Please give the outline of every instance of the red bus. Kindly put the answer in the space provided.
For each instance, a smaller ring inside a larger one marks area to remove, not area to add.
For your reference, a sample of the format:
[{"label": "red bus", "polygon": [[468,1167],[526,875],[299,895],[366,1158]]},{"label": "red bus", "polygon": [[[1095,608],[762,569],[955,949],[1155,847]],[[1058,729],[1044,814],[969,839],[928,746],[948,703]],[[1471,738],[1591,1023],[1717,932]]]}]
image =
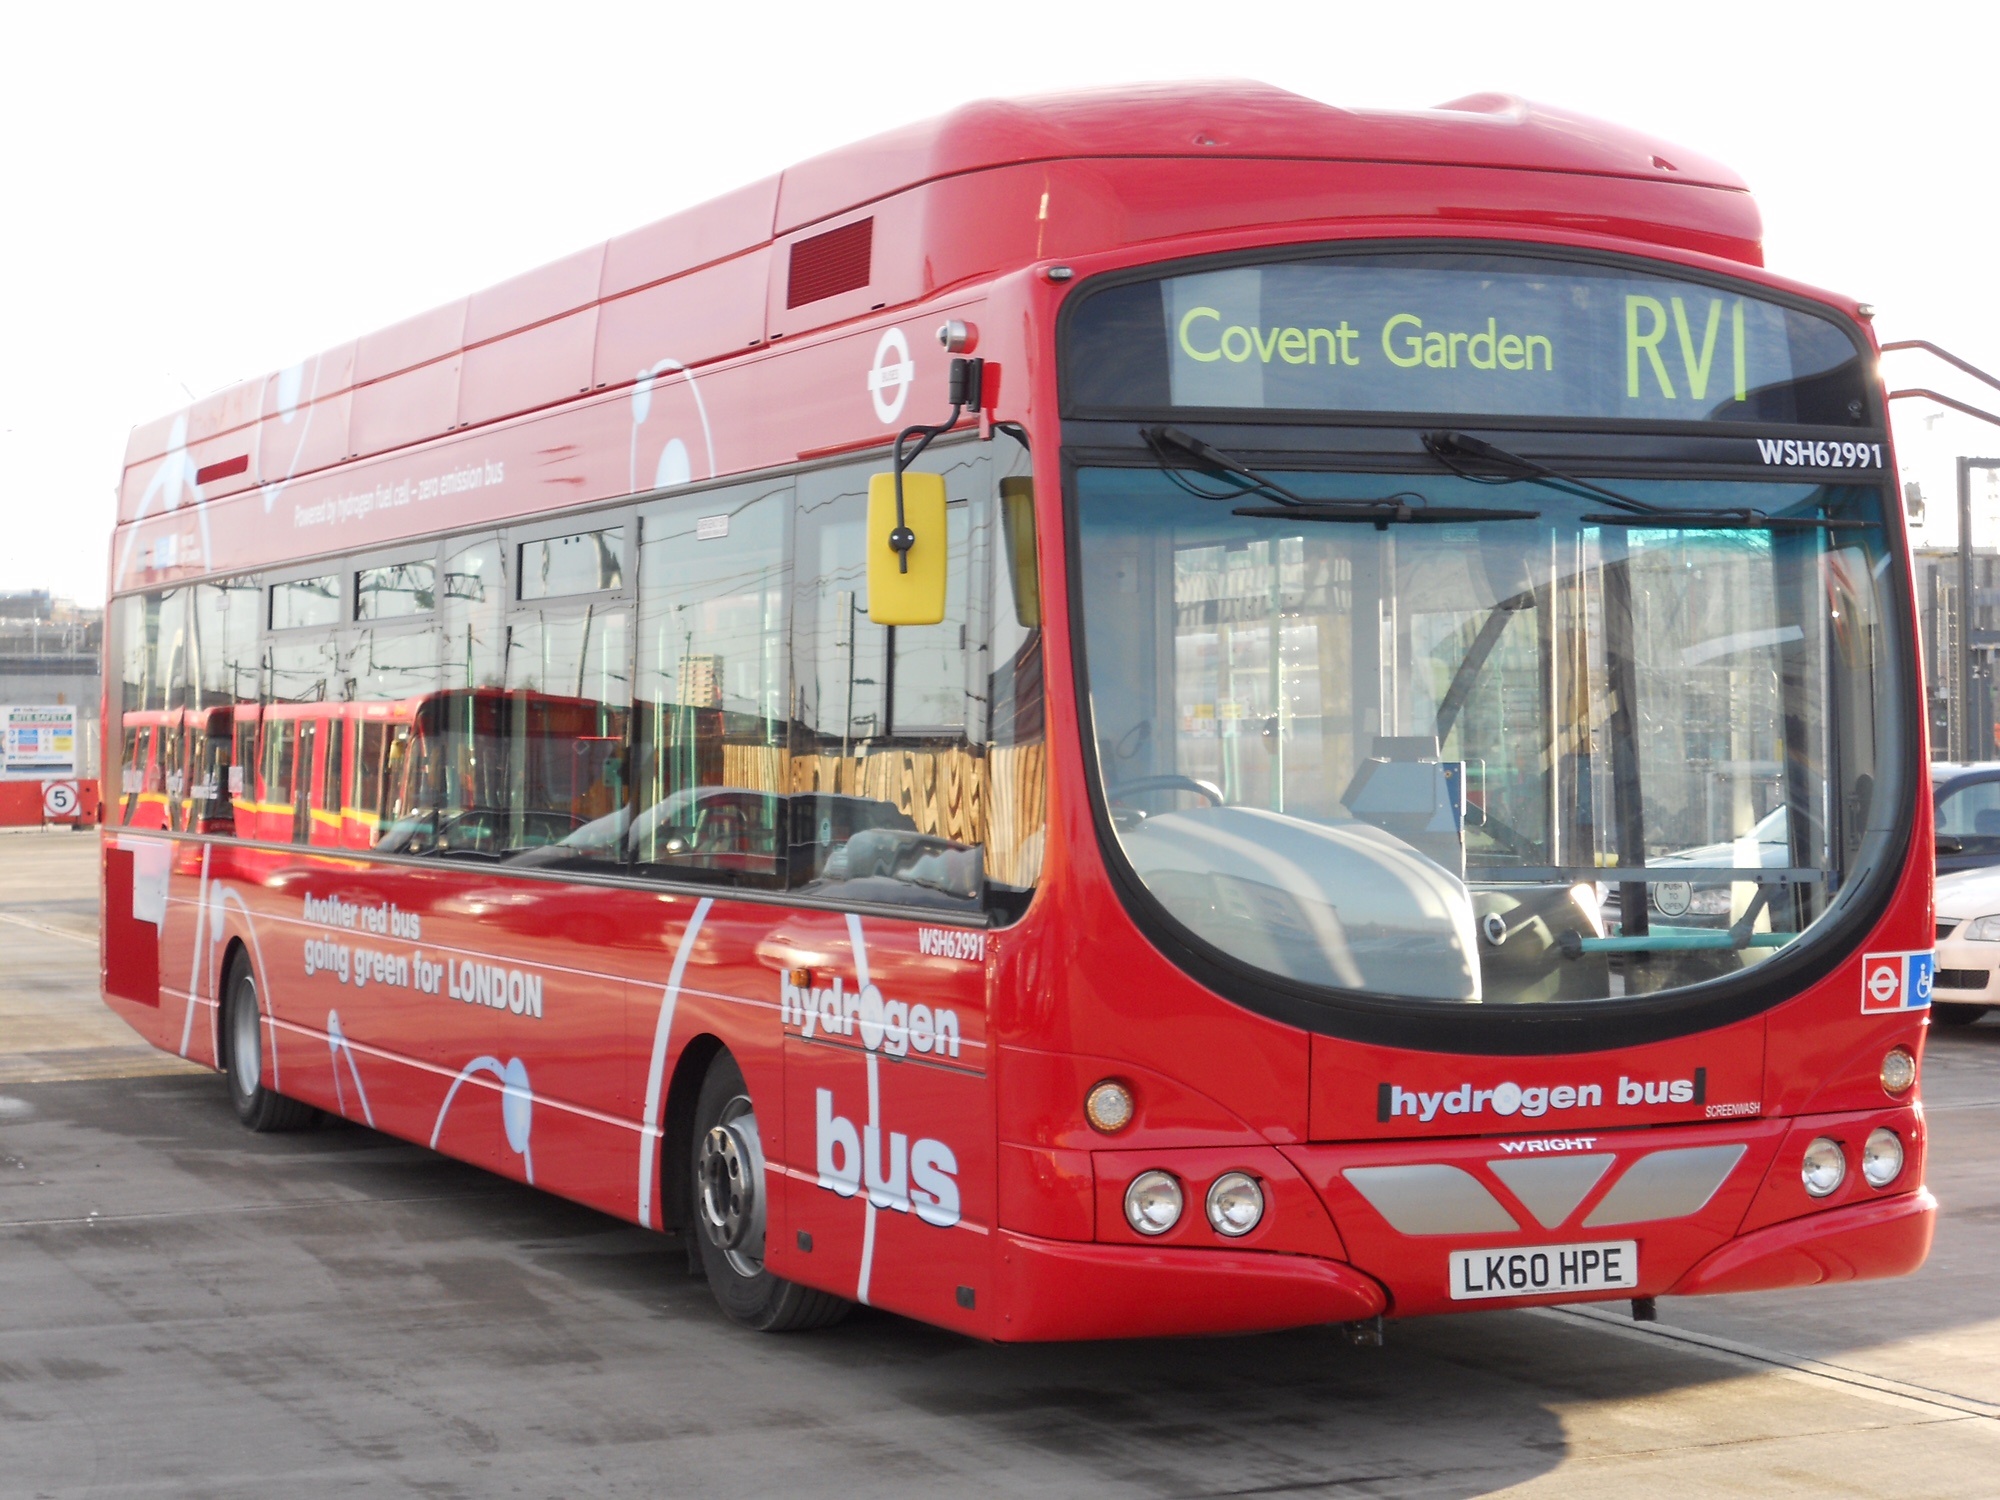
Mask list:
[{"label": "red bus", "polygon": [[1727,168],[1632,132],[1491,95],[1420,113],[1348,112],[1249,84],[1138,89],[981,105],[838,152],[142,426],[132,436],[111,563],[106,758],[125,793],[103,838],[106,1000],[155,1044],[218,1068],[252,1130],[341,1115],[660,1230],[677,1230],[730,1316],[765,1330],[819,1325],[859,1301],[997,1341],[1159,1335],[1377,1320],[1453,1309],[1785,1287],[1909,1272],[1934,1225],[1916,1083],[1931,981],[1930,817],[1913,592],[1867,308],[1767,272],[1755,203]]}]

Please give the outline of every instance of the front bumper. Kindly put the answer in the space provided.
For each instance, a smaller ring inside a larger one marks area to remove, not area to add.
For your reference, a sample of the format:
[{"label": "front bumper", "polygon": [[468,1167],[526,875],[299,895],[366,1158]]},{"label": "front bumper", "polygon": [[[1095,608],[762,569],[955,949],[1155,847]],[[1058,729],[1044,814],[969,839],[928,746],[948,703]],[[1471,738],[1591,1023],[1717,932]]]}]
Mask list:
[{"label": "front bumper", "polygon": [[[1229,1252],[1052,1241],[1001,1230],[997,1245],[1001,1315],[991,1335],[1001,1341],[1059,1341],[1209,1335],[1363,1321],[1390,1311],[1390,1296],[1377,1280],[1346,1264],[1310,1256],[1263,1252]],[[1922,1265],[1932,1241],[1938,1202],[1921,1188],[1779,1223],[1726,1241],[1666,1286],[1656,1280],[1615,1296],[1717,1294],[1794,1288],[1907,1275]],[[1578,1299],[1544,1297],[1450,1305],[1464,1311]],[[1447,1310],[1433,1305],[1398,1312]]]},{"label": "front bumper", "polygon": [[[1921,1264],[1929,1247],[1936,1203],[1924,1188],[1925,1134],[1920,1109],[1908,1103],[1852,1112],[1608,1130],[1560,1138],[1478,1137],[1235,1148],[1128,1149],[1093,1153],[1088,1171],[1096,1187],[1093,1243],[1065,1242],[1062,1228],[1001,1230],[1001,1339],[1134,1337],[1251,1330],[1576,1301],[1781,1288],[1906,1274]],[[1453,1296],[1452,1255],[1554,1251],[1620,1241],[1636,1243],[1637,1284],[1617,1288],[1485,1297]],[[1222,1240],[1196,1207],[1203,1186],[1230,1168],[1254,1173],[1264,1184],[1269,1205],[1264,1222],[1239,1241]],[[1186,1185],[1191,1212],[1159,1239],[1145,1241],[1125,1223],[1120,1196],[1137,1172],[1164,1169]],[[1806,1194],[1799,1169],[1808,1144],[1823,1135],[1840,1143],[1851,1164],[1845,1180],[1824,1200]],[[1884,1189],[1870,1186],[1859,1169],[1863,1143],[1880,1126],[1895,1130],[1907,1149],[1904,1173]]]},{"label": "front bumper", "polygon": [[1925,1188],[1916,1192],[1850,1206],[1778,1224],[1734,1239],[1706,1257],[1670,1288],[1670,1295],[1695,1295],[1781,1289],[1902,1276],[1918,1269],[1927,1256],[1935,1227],[1938,1200]]},{"label": "front bumper", "polygon": [[1237,1333],[1366,1320],[1385,1312],[1388,1300],[1378,1282],[1344,1263],[1303,1255],[1051,1241],[1001,1230],[996,1248],[1001,1314],[992,1336],[1002,1341],[1086,1340]]}]

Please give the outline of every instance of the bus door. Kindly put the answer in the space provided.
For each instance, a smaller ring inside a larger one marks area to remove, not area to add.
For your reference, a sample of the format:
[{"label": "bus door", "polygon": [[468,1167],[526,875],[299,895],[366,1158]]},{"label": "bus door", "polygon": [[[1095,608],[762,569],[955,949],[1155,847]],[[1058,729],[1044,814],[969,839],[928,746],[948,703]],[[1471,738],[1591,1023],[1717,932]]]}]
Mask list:
[{"label": "bus door", "polygon": [[963,1321],[989,1284],[986,1230],[993,1222],[994,1139],[986,1042],[987,847],[993,834],[987,785],[997,735],[991,659],[1012,657],[1021,632],[1013,609],[995,626],[993,569],[1001,553],[993,460],[983,446],[955,446],[933,460],[947,477],[949,564],[945,617],[938,625],[890,628],[869,619],[864,555],[869,463],[798,476],[793,602],[792,887],[834,902],[902,909],[904,916],[789,911],[766,945],[765,962],[776,962],[784,1053],[787,1245],[800,1233],[813,1239],[812,1271],[847,1296],[947,1322]]}]

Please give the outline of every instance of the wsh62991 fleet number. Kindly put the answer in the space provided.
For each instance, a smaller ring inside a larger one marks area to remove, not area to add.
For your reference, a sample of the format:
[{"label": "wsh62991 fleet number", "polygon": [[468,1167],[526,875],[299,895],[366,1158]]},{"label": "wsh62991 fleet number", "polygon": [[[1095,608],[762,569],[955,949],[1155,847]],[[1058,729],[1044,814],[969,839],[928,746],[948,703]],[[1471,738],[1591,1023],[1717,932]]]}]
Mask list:
[{"label": "wsh62991 fleet number", "polygon": [[1883,453],[1880,443],[1838,441],[1756,439],[1759,454],[1765,465],[1823,469],[1883,467]]}]

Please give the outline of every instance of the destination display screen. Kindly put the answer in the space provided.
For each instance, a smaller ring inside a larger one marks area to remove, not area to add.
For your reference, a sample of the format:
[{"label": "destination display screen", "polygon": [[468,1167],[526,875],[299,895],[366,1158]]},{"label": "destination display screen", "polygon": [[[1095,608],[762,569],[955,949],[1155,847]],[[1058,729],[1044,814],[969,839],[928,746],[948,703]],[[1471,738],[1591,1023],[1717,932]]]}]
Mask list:
[{"label": "destination display screen", "polygon": [[1182,408],[1466,414],[1656,421],[1750,422],[1855,427],[1869,422],[1865,357],[1853,338],[1833,321],[1714,285],[1583,263],[1491,254],[1408,253],[1340,256],[1239,266],[1115,285],[1086,295],[1069,319],[1065,352],[1066,410],[1073,413]]}]

